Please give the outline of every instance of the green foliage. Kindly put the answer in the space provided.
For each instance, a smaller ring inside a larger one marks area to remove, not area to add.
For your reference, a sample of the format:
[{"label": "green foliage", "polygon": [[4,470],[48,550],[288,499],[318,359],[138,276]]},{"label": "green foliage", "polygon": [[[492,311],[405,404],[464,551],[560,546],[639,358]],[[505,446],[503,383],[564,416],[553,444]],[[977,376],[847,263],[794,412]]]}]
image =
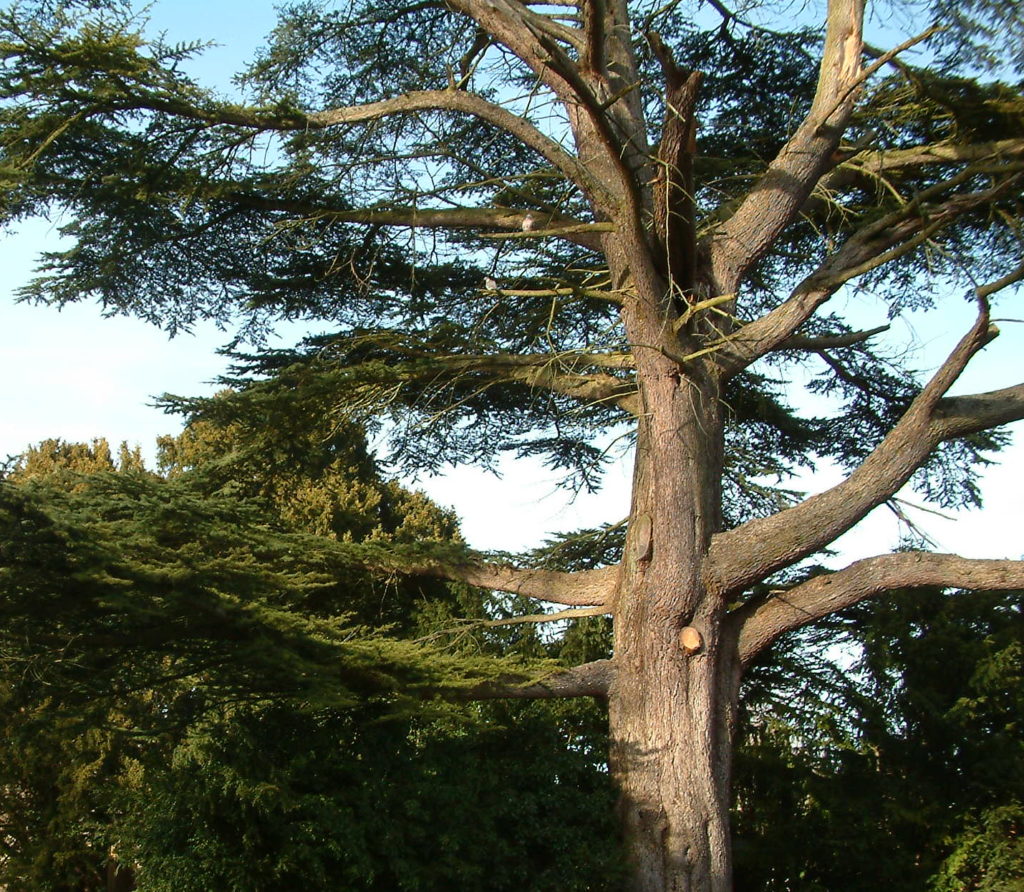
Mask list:
[{"label": "green foliage", "polygon": [[[618,857],[610,822],[612,793],[604,766],[602,718],[593,706],[440,706],[433,694],[497,676],[528,679],[535,671],[521,657],[550,658],[534,634],[512,629],[453,636],[444,632],[485,613],[480,593],[397,574],[383,580],[363,567],[380,544],[454,536],[451,516],[381,477],[355,429],[316,444],[246,442],[239,430],[203,423],[161,443],[165,480],[128,461],[118,471],[104,442],[88,446],[49,441],[23,455],[0,492],[0,809],[8,846],[0,863],[0,878],[13,890],[100,888],[111,844],[122,867],[136,871],[140,889],[268,888],[275,884],[376,889],[518,888],[526,876],[537,889],[612,889]],[[595,835],[609,841],[595,858],[584,843]],[[506,787],[511,774],[522,781],[512,793]]]},{"label": "green foliage", "polygon": [[[173,479],[187,473],[207,491],[227,493],[262,505],[288,528],[344,542],[393,542],[404,543],[453,541],[459,539],[454,515],[435,506],[422,495],[385,478],[367,450],[362,431],[353,425],[322,425],[309,430],[283,423],[271,426],[236,422],[195,421],[179,437],[161,437],[158,460],[161,472]],[[218,401],[229,402],[232,394],[223,393]]]},{"label": "green foliage", "polygon": [[[218,319],[256,341],[278,318],[319,320],[327,331],[291,349],[238,355],[233,415],[282,428],[385,418],[389,455],[405,472],[434,471],[454,461],[490,465],[500,453],[541,456],[574,487],[598,485],[608,434],[630,420],[611,400],[579,401],[560,389],[537,388],[517,359],[538,356],[550,373],[578,382],[599,370],[629,392],[636,385],[628,368],[595,365],[594,356],[627,351],[615,303],[598,295],[610,286],[601,259],[569,241],[492,239],[487,226],[456,225],[420,240],[387,223],[406,208],[518,209],[590,219],[579,189],[509,134],[470,116],[422,112],[333,128],[312,127],[311,112],[415,89],[439,89],[472,58],[471,88],[503,102],[512,83],[532,81],[477,47],[475,30],[434,8],[388,2],[342,9],[316,2],[286,9],[260,58],[240,80],[252,103],[231,102],[193,83],[180,67],[201,45],[171,47],[144,37],[145,21],[123,4],[59,4],[24,3],[0,15],[0,143],[4,221],[61,208],[73,247],[44,256],[42,273],[23,296],[55,303],[95,297],[110,311],[136,314],[175,330],[202,318]],[[761,172],[811,101],[820,36],[768,3],[758,26],[733,13],[713,25],[680,9],[640,3],[636,16],[670,43],[681,66],[704,71],[696,194],[702,231],[711,231]],[[767,487],[808,462],[830,458],[847,465],[872,448],[917,388],[904,358],[860,346],[834,349],[826,361],[810,360],[811,389],[843,402],[838,423],[800,415],[778,392],[806,362],[781,353],[777,373],[745,376],[731,385],[726,509],[732,523],[777,509],[791,497]],[[880,151],[1021,135],[1020,85],[977,79],[974,70],[916,67],[901,61],[894,74],[873,82],[858,107],[852,140],[871,134]],[[949,175],[939,167],[910,166],[872,177],[843,171],[845,192],[834,208],[825,194],[751,275],[735,313],[742,322],[761,312],[854,229],[899,209]],[[864,280],[898,312],[933,300],[921,279],[955,288],[983,278],[1017,255],[1016,206],[1010,193],[982,213],[964,215],[944,231],[945,249],[916,251]],[[937,38],[965,64],[981,64],[973,47],[1020,31],[1020,16],[1006,4],[984,0],[965,8],[935,5],[954,25]],[[976,500],[972,468],[999,440],[982,436],[946,445],[914,482],[945,505]],[[637,39],[652,137],[662,126],[661,74],[645,40]],[[566,125],[536,98],[515,110],[557,138]],[[203,417],[225,413],[226,406],[193,401],[177,405]],[[839,318],[809,323],[808,335],[850,330]],[[511,302],[482,289],[487,275],[520,294]],[[984,186],[988,173],[981,169],[958,187],[964,194]],[[970,276],[962,268],[967,255],[979,265]]]},{"label": "green foliage", "polygon": [[[744,889],[896,890],[1013,889],[1024,871],[1018,828],[1024,788],[1024,741],[1019,722],[1024,666],[1020,617],[1024,600],[1020,593],[947,593],[916,591],[857,607],[826,629],[779,647],[751,675],[745,701],[745,742],[738,751],[737,882]],[[840,662],[861,659],[853,678],[838,670],[827,654],[840,644],[847,649]],[[798,837],[799,847],[785,844]]]},{"label": "green foliage", "polygon": [[937,892],[956,892],[967,889],[983,892],[1020,892],[1024,887],[1024,842],[1021,838],[1021,823],[1023,815],[1020,803],[1014,802],[1008,805],[994,808],[983,813],[978,820],[970,822],[956,840],[956,847],[944,864],[932,887]]},{"label": "green foliage", "polygon": [[300,887],[380,890],[507,889],[615,889],[618,863],[611,817],[613,798],[607,778],[587,757],[568,747],[554,709],[532,706],[489,706],[469,714],[401,723],[377,721],[373,711],[300,715],[275,707],[231,713],[193,729],[174,751],[172,771],[149,774],[125,838],[138,841],[141,890],[266,889],[282,884]]},{"label": "green foliage", "polygon": [[105,438],[97,438],[90,444],[65,442],[58,439],[46,440],[19,456],[5,476],[11,482],[21,482],[35,478],[45,478],[69,472],[80,474],[97,474],[116,471],[123,473],[141,473],[145,470],[139,446],[129,447],[125,441],[119,445],[116,461]]},{"label": "green foliage", "polygon": [[[630,352],[666,348],[626,340],[619,287],[592,241],[609,223],[587,200],[587,176],[574,181],[545,155],[482,119],[434,108],[325,126],[322,110],[425,90],[467,90],[508,108],[558,143],[570,123],[527,68],[445,6],[394,1],[288,6],[262,55],[239,80],[246,101],[218,97],[182,72],[200,45],[166,46],[125,3],[36,0],[0,12],[0,222],[60,213],[69,247],[46,254],[23,298],[57,304],[86,298],[178,331],[206,318],[238,329],[229,391],[211,399],[166,399],[191,422],[183,436],[162,441],[161,477],[145,472],[135,453],[49,442],[25,458],[0,488],[0,668],[6,763],[1,814],[23,817],[8,863],[14,887],[79,884],[118,832],[151,889],[342,883],[355,888],[517,888],[529,863],[529,888],[606,888],[614,850],[583,851],[584,831],[603,841],[608,793],[594,714],[557,706],[416,709],[436,693],[609,653],[609,622],[596,618],[546,638],[528,626],[481,624],[522,614],[525,602],[424,581],[436,564],[468,559],[451,516],[383,478],[362,438],[376,435],[398,471],[435,471],[454,461],[491,466],[499,455],[540,456],[573,487],[597,486],[610,438],[629,444],[639,384]],[[960,599],[939,597],[858,613],[829,629],[864,650],[856,684],[838,672],[813,636],[753,671],[742,716],[749,741],[738,761],[739,872],[745,888],[867,889],[1015,882],[1021,763],[1017,727],[1001,718],[1020,710],[1018,604],[996,599],[981,620]],[[926,67],[898,58],[860,87],[852,124],[821,187],[743,280],[732,304],[706,313],[704,332],[735,331],[777,305],[857,233],[871,259],[908,249],[858,276],[857,286],[884,295],[891,317],[1003,274],[1020,257],[1020,161],[984,144],[1024,136],[1019,65],[1020,8],[1002,0],[930,4],[950,27],[929,43]],[[665,118],[664,77],[645,32],[658,30],[683,69],[705,70],[694,201],[700,235],[718,233],[811,106],[821,39],[784,4],[756,4],[756,22],[717,4],[707,17],[682,4],[634,3],[642,79],[595,114],[639,97],[646,119],[633,135],[658,138]],[[906,356],[855,339],[827,350],[780,351],[714,395],[726,408],[721,511],[726,528],[776,512],[798,496],[779,485],[792,471],[827,460],[850,469],[873,450],[920,391]],[[975,469],[1004,439],[986,432],[941,445],[913,482],[940,505],[976,503]],[[564,537],[531,556],[533,565],[587,569],[617,560],[623,537],[613,528]],[[281,319],[314,321],[322,332],[282,351],[262,349],[265,332]],[[574,219],[582,238],[520,238],[519,214]],[[857,156],[967,151],[975,160],[857,167]],[[850,336],[852,323],[835,314],[808,321],[799,336]],[[830,419],[799,408],[794,379],[838,410]],[[649,164],[612,154],[636,192],[648,190]],[[46,775],[74,729],[67,773]],[[131,739],[137,732],[160,741],[147,755]],[[655,231],[649,206],[632,223]],[[943,241],[921,237],[935,216]]]}]

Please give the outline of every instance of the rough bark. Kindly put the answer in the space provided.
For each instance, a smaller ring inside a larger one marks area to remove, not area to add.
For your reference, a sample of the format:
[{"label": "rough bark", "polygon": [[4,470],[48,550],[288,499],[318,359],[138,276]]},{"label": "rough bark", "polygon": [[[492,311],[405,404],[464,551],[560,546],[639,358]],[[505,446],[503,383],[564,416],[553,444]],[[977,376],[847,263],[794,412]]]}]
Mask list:
[{"label": "rough bark", "polygon": [[[720,523],[720,477],[722,469],[722,406],[718,379],[705,371],[690,375],[660,350],[637,350],[637,378],[642,396],[630,523],[615,613],[615,676],[609,693],[610,765],[621,792],[621,817],[632,866],[631,888],[640,892],[668,890],[726,890],[731,888],[731,860],[728,824],[731,734],[736,678],[731,647],[721,637],[724,604],[717,593],[709,590],[703,576],[703,558]],[[657,278],[633,283],[639,299],[623,313],[633,343],[655,343],[665,308]],[[684,628],[700,640],[699,647],[682,648],[679,637]]]}]

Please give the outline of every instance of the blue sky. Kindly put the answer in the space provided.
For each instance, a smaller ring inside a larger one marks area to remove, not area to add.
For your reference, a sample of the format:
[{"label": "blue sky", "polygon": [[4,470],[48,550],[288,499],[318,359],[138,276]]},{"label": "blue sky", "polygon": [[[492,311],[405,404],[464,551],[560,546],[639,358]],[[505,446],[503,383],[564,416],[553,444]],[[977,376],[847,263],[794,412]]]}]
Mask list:
[{"label": "blue sky", "polygon": [[[57,244],[54,224],[34,220],[0,243],[0,364],[0,459],[50,436],[78,442],[101,436],[141,444],[149,453],[156,435],[178,430],[179,422],[150,406],[153,397],[165,391],[189,395],[210,392],[210,381],[224,370],[224,360],[214,352],[228,337],[210,324],[171,340],[157,328],[127,317],[104,319],[94,304],[70,305],[63,310],[14,304],[12,293],[31,276],[34,255]],[[621,465],[611,469],[604,493],[570,502],[536,463],[507,461],[502,467],[504,479],[463,468],[443,478],[418,482],[436,499],[459,510],[467,537],[476,547],[512,549],[538,543],[545,532],[622,519],[628,512],[629,469]],[[275,22],[270,3],[176,1],[153,5],[151,32],[164,30],[170,42],[205,38],[219,43],[190,69],[204,82],[227,88],[229,75],[249,57]],[[1019,469],[1024,463],[1024,447],[1017,445],[985,478],[986,509],[949,522],[921,512],[913,516],[936,538],[939,549],[980,557],[1021,557],[1024,551],[1017,524],[1024,511],[1024,487]],[[1019,382],[1024,371],[1024,324],[1003,323],[1004,334],[986,349],[955,388],[957,393],[988,390]],[[942,314],[918,314],[901,324],[900,332],[916,345],[915,361],[920,369],[934,367],[971,322],[972,311],[967,302],[954,299]],[[859,531],[843,541],[847,554],[858,557],[886,550],[895,543],[898,524],[884,507]],[[884,322],[884,309],[862,298],[848,299],[866,328]],[[837,482],[837,474],[826,472],[800,484],[812,491]],[[996,316],[1024,316],[1024,310],[996,312]]]}]

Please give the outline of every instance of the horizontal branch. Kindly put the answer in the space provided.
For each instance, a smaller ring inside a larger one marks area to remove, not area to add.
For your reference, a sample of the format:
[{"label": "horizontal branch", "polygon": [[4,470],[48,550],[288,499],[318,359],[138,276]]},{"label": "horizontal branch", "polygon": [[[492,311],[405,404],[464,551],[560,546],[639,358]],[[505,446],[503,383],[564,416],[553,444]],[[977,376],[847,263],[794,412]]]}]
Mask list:
[{"label": "horizontal branch", "polygon": [[[423,377],[434,383],[438,378],[438,370],[443,368],[453,381],[461,375],[469,375],[495,383],[517,383],[533,389],[544,390],[572,398],[586,405],[609,404],[635,416],[639,409],[636,382],[630,377],[619,377],[602,372],[590,373],[576,370],[586,368],[631,369],[630,357],[622,354],[591,354],[581,353],[512,355],[508,354],[480,355],[453,354],[435,355],[424,349],[390,344],[386,347],[414,360],[406,377],[410,381]],[[401,378],[405,371],[400,360],[389,367]],[[419,363],[419,359],[428,359],[428,364]]]},{"label": "horizontal branch", "polygon": [[[313,218],[329,218],[334,221],[372,225],[433,229],[500,229],[509,231],[497,236],[505,239],[520,233],[525,220],[532,215],[529,211],[517,209],[472,207],[445,208],[395,207],[340,209],[305,201],[240,192],[233,192],[227,196],[241,206],[263,210],[276,210]],[[562,238],[592,250],[600,250],[600,233],[604,228],[603,224],[588,224],[568,217],[556,217],[551,219],[544,234]]]},{"label": "horizontal branch", "polygon": [[934,414],[933,427],[936,437],[941,441],[965,436],[1024,419],[1024,383],[984,393],[946,398],[940,401]]},{"label": "horizontal branch", "polygon": [[485,620],[480,623],[487,627],[502,627],[510,625],[529,624],[543,624],[553,622],[559,622],[589,617],[610,615],[614,612],[610,606],[601,605],[596,607],[586,607],[561,610],[551,613],[544,613],[515,616],[503,619]]},{"label": "horizontal branch", "polygon": [[434,563],[421,565],[411,572],[459,581],[484,588],[528,597],[543,601],[569,606],[599,606],[611,604],[613,595],[618,583],[619,566],[573,572],[563,572],[544,569],[526,569],[491,563],[479,562],[460,564]]},{"label": "horizontal branch", "polygon": [[739,608],[735,615],[740,624],[739,641],[739,659],[745,664],[781,635],[876,595],[897,589],[929,586],[981,590],[1000,590],[1024,588],[1024,560],[967,559],[956,555],[921,552],[905,552],[860,560],[837,572],[816,577],[781,594],[777,594],[750,611]]},{"label": "horizontal branch", "polygon": [[820,181],[819,188],[827,192],[839,191],[851,182],[868,175],[872,178],[906,170],[932,166],[943,166],[1003,159],[1024,158],[1024,139],[1020,138],[1009,139],[967,144],[948,143],[914,146],[901,149],[871,150],[860,151],[855,156],[841,164]]},{"label": "horizontal branch", "polygon": [[615,665],[612,660],[598,660],[561,671],[555,672],[533,683],[523,684],[499,681],[485,682],[473,687],[457,690],[454,695],[459,699],[474,700],[497,699],[538,699],[584,697],[606,698],[614,675]]},{"label": "horizontal branch", "polygon": [[[566,351],[561,353],[554,353],[471,355],[453,354],[439,356],[423,353],[433,361],[449,364],[464,364],[469,368],[504,370],[521,367],[531,367],[554,366],[571,371],[589,367],[622,370],[635,370],[635,359],[632,353],[597,353]],[[496,293],[505,295],[552,296],[559,293],[553,290],[545,291],[522,291],[497,289]],[[566,288],[564,294],[582,293]],[[409,351],[411,355],[421,355],[414,351]],[[613,379],[623,384],[620,379]]]},{"label": "horizontal branch", "polygon": [[[583,287],[579,288],[569,287],[542,289],[522,289],[494,287],[491,291],[502,296],[523,297],[582,297],[606,301],[610,303],[623,304],[623,298],[619,292]],[[634,368],[634,363],[630,353],[628,365],[617,364],[613,366],[604,363],[605,367],[627,368]]]},{"label": "horizontal branch", "polygon": [[604,374],[585,374],[572,371],[572,355],[563,361],[558,357],[491,357],[466,358],[455,356],[441,360],[449,365],[460,365],[468,371],[492,372],[503,378],[519,382],[533,388],[546,390],[576,399],[588,405],[605,403],[614,405],[633,415],[639,413],[639,402],[635,381]]},{"label": "horizontal branch", "polygon": [[872,329],[828,336],[816,336],[818,337],[794,335],[783,341],[776,349],[784,351],[794,350],[814,352],[829,349],[834,349],[854,346],[864,342],[876,335],[889,330],[891,325],[886,324]]}]

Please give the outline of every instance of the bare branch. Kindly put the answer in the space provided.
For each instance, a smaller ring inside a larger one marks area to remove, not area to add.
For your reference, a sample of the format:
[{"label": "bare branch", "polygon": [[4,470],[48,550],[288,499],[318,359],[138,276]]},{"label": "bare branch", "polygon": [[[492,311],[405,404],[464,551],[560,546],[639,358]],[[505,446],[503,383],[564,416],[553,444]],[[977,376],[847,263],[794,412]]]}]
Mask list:
[{"label": "bare branch", "polygon": [[979,286],[976,290],[976,297],[981,300],[986,300],[996,293],[1018,282],[1024,280],[1024,259],[1015,268],[1005,275],[997,279]]},{"label": "bare branch", "polygon": [[966,433],[945,417],[940,400],[972,357],[998,333],[990,329],[987,305],[982,301],[978,319],[907,409],[902,418],[856,470],[841,483],[794,506],[765,518],[758,518],[714,537],[708,557],[707,572],[724,593],[738,590],[824,547],[863,518],[869,511],[892,496],[907,481],[940,441]]},{"label": "bare branch", "polygon": [[742,663],[746,664],[781,634],[806,625],[867,598],[896,589],[935,586],[981,590],[1000,590],[1024,588],[1024,561],[969,559],[955,555],[912,552],[879,556],[855,562],[841,571],[816,577],[785,592],[776,594],[753,609],[740,607],[733,616],[740,623],[739,656]]},{"label": "bare branch", "polygon": [[928,39],[943,30],[942,26],[932,25],[921,33],[908,39],[895,47],[879,55],[871,65],[861,71],[859,76],[837,100],[835,108],[839,107],[851,95],[854,90],[865,82],[874,74],[883,67],[894,60],[899,54]]},{"label": "bare branch", "polygon": [[460,699],[474,700],[495,699],[537,699],[583,697],[606,698],[614,676],[615,665],[613,660],[598,660],[551,674],[533,683],[517,684],[513,681],[485,682],[473,687],[454,691],[454,696]]},{"label": "bare branch", "polygon": [[986,393],[946,398],[940,401],[936,408],[933,426],[936,438],[940,441],[957,438],[1024,419],[1024,383]]},{"label": "bare branch", "polygon": [[808,115],[733,215],[713,235],[709,246],[714,288],[721,293],[732,292],[744,272],[764,254],[782,231],[796,218],[815,185],[827,169],[849,121],[861,76],[863,0],[829,0],[827,28],[816,93]]},{"label": "bare branch", "polygon": [[[612,102],[602,100],[583,76],[576,65],[553,41],[541,35],[537,41],[549,53],[547,66],[560,73],[572,92],[570,103],[584,111],[594,134],[605,148],[606,158],[617,172],[625,195],[629,201],[634,215],[639,215],[642,200],[636,180],[625,159],[627,143],[633,135],[617,131],[613,124],[616,118],[611,112]],[[605,191],[604,205],[608,209],[616,204]]]},{"label": "bare branch", "polygon": [[[562,287],[564,288],[536,289],[494,288],[494,293],[505,296],[518,297],[583,297],[600,300],[619,305],[624,303],[621,293],[595,288]],[[615,354],[613,355],[595,355],[591,357],[591,362],[595,365],[611,368],[635,368],[635,362],[631,354]]]},{"label": "bare branch", "polygon": [[874,336],[890,329],[890,325],[886,324],[872,329],[836,335],[815,337],[795,335],[791,336],[782,342],[776,349],[788,351],[793,350],[817,352],[822,350],[849,347],[865,342]]},{"label": "bare branch", "polygon": [[618,566],[569,573],[543,569],[526,569],[484,562],[460,564],[431,562],[422,564],[411,572],[465,582],[483,588],[510,593],[567,606],[599,606],[610,604],[618,582]]}]

